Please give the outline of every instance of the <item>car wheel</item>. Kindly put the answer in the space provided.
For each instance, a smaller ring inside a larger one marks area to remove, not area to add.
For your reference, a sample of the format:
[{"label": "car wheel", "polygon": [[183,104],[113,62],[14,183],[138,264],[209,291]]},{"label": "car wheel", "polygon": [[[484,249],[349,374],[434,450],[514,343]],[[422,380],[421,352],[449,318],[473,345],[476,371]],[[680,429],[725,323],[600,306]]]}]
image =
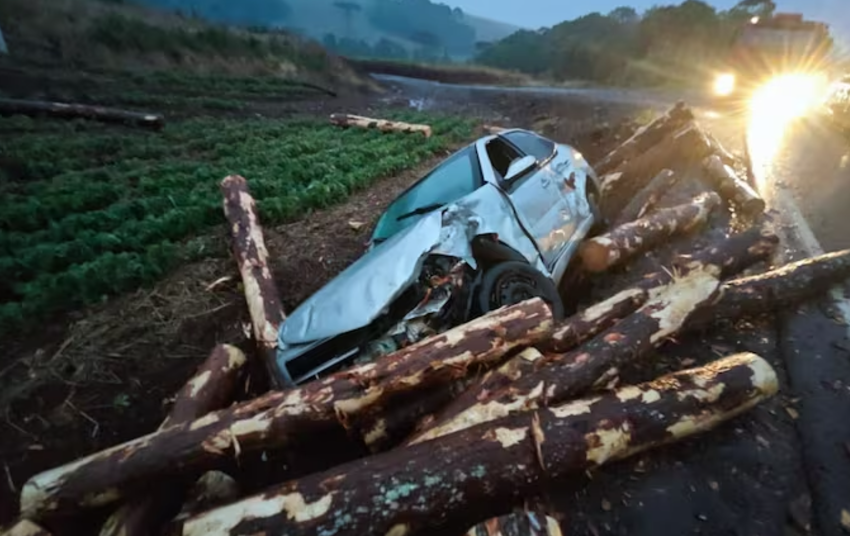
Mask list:
[{"label": "car wheel", "polygon": [[545,275],[526,263],[517,261],[508,261],[494,265],[484,273],[478,292],[478,306],[482,314],[489,312],[504,306],[512,305],[539,296],[549,304],[556,319],[564,318],[564,306],[554,282]]}]

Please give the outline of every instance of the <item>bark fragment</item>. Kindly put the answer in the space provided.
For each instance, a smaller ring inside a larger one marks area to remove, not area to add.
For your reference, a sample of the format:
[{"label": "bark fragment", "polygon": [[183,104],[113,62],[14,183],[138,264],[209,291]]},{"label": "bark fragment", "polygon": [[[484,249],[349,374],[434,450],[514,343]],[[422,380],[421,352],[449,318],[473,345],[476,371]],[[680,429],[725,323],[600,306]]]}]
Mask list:
[{"label": "bark fragment", "polygon": [[432,134],[432,128],[428,125],[416,124],[372,118],[348,114],[332,114],[330,120],[332,124],[343,127],[356,127],[366,129],[376,129],[385,132],[418,133],[423,134],[426,138],[430,138]]},{"label": "bark fragment", "polygon": [[590,272],[602,272],[622,262],[639,253],[654,247],[675,234],[688,232],[705,222],[713,209],[720,204],[720,197],[713,192],[699,195],[689,203],[660,210],[642,219],[621,225],[602,235],[584,241],[579,250],[583,266]]},{"label": "bark fragment", "polygon": [[558,521],[549,516],[530,511],[528,512],[520,512],[490,519],[476,525],[466,532],[463,536],[562,536],[562,532]]},{"label": "bark fragment", "polygon": [[119,499],[130,489],[144,482],[174,476],[175,471],[196,473],[213,467],[244,452],[309,444],[313,433],[344,427],[359,416],[392,406],[397,398],[447,385],[467,376],[476,367],[496,364],[507,352],[535,344],[549,335],[552,327],[552,312],[542,299],[534,299],[509,307],[500,309],[437,336],[426,339],[371,363],[358,366],[291,390],[269,393],[261,397],[203,417],[190,423],[172,426],[32,477],[24,486],[21,496],[21,511],[27,514],[39,515],[50,512],[64,512],[105,505]]},{"label": "bark fragment", "polygon": [[775,395],[778,384],[775,372],[765,360],[753,354],[739,354],[693,370],[676,373],[642,385],[626,387],[617,392],[518,414],[441,438],[427,444],[409,446],[353,462],[271,488],[262,493],[200,515],[184,524],[183,536],[271,534],[370,536],[430,534],[442,527],[468,526],[472,522],[500,514],[548,482],[708,430]]}]

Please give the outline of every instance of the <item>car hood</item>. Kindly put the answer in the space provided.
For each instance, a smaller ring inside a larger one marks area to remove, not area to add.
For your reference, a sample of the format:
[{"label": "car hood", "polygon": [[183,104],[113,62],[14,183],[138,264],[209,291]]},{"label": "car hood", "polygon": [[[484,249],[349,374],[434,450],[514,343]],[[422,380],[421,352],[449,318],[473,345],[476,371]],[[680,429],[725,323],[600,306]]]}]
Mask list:
[{"label": "car hood", "polygon": [[393,301],[417,278],[427,253],[435,246],[440,237],[442,225],[442,214],[439,210],[424,216],[415,224],[400,231],[368,252],[299,306],[285,321],[280,332],[281,342],[288,344],[302,344],[355,330],[381,315],[389,304]]},{"label": "car hood", "polygon": [[425,260],[429,254],[442,254],[462,259],[473,268],[477,266],[471,250],[472,238],[482,234],[495,234],[505,243],[519,252],[532,264],[544,273],[549,273],[534,244],[527,236],[514,216],[513,209],[506,197],[494,186],[487,184],[455,203],[425,215],[413,225],[403,229],[371,250],[304,302],[284,321],[279,334],[279,344],[283,347],[311,343],[364,327],[386,312],[388,307],[418,278]]}]

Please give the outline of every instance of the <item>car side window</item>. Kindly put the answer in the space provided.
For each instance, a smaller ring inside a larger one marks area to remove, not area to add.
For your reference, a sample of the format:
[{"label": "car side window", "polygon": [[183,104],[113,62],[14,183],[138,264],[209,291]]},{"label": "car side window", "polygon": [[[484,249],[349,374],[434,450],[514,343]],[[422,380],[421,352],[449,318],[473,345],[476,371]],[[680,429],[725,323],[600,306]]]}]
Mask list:
[{"label": "car side window", "polygon": [[505,139],[506,138],[526,154],[533,156],[540,162],[545,161],[551,157],[555,151],[555,143],[551,141],[536,135],[529,132],[514,131],[504,134]]},{"label": "car side window", "polygon": [[512,162],[522,156],[518,151],[503,140],[498,138],[494,138],[487,143],[486,149],[488,158],[493,168],[499,179],[504,179]]}]

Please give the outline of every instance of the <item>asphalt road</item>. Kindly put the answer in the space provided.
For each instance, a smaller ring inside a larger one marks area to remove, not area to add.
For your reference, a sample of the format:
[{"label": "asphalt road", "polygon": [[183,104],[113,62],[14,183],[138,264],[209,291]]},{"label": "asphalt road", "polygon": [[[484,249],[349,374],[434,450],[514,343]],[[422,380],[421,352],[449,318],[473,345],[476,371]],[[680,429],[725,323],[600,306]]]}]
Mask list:
[{"label": "asphalt road", "polygon": [[[778,315],[774,325],[748,330],[733,325],[722,333],[731,349],[757,351],[772,361],[783,376],[782,405],[765,405],[748,418],[714,432],[710,442],[693,441],[671,449],[668,456],[658,456],[649,474],[635,478],[636,465],[623,463],[599,472],[592,481],[581,478],[565,488],[561,483],[549,493],[554,508],[569,512],[561,522],[570,534],[731,534],[762,535],[806,533],[803,525],[810,524],[812,533],[838,536],[850,532],[850,397],[850,303],[846,286],[816,302]],[[450,109],[459,102],[475,111],[478,101],[510,103],[512,96],[578,100],[603,111],[625,106],[660,111],[683,99],[693,107],[699,123],[714,134],[733,154],[750,157],[753,182],[766,200],[784,244],[774,262],[780,264],[850,247],[850,141],[816,118],[778,121],[779,111],[755,118],[697,93],[583,88],[520,88],[455,86],[391,77],[379,77],[398,86],[414,107]],[[679,349],[695,357],[707,348],[684,344]],[[841,516],[846,510],[848,518],[845,527]]]}]

